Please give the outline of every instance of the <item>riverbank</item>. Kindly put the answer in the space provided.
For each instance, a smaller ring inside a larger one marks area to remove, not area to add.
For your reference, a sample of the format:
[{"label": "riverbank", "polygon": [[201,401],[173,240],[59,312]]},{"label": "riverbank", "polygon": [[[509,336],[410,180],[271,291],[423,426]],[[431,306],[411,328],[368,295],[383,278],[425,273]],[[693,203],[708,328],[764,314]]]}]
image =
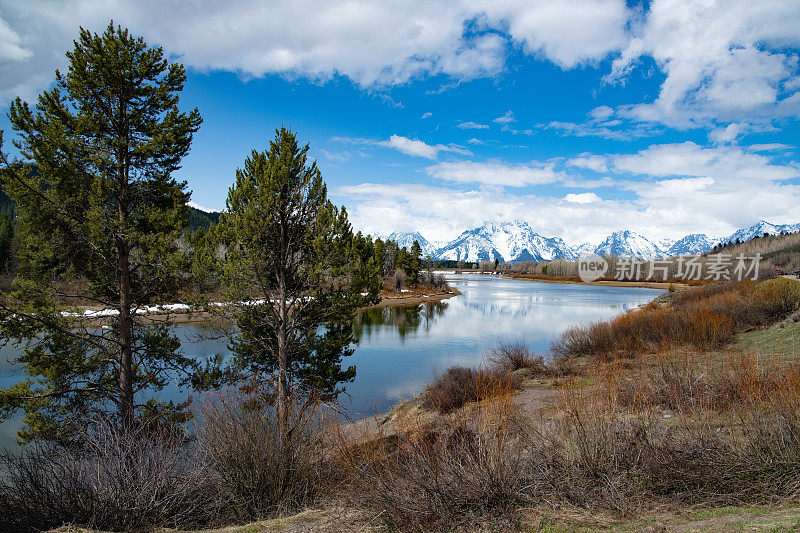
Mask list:
[{"label": "riverbank", "polygon": [[380,300],[377,304],[359,309],[359,311],[380,308],[403,306],[414,306],[426,303],[438,302],[450,298],[461,295],[460,291],[454,287],[450,287],[442,291],[431,289],[417,288],[405,290],[404,292],[383,292]]},{"label": "riverbank", "polygon": [[548,276],[536,274],[510,273],[504,273],[502,277],[508,279],[547,283],[571,284],[580,285],[622,287],[631,287],[646,288],[668,290],[671,286],[676,290],[684,290],[694,286],[684,282],[676,281],[673,282],[669,281],[634,281],[602,279],[597,281],[587,282],[582,280],[576,276]]},{"label": "riverbank", "polygon": [[[743,527],[789,530],[800,523],[800,362],[800,283],[780,278],[759,283],[717,284],[670,294],[671,299],[614,316],[602,322],[571,326],[554,346],[555,358],[544,360],[517,343],[487,353],[483,367],[453,367],[437,374],[426,390],[383,415],[344,425],[335,418],[322,427],[301,416],[297,422],[308,431],[283,457],[256,443],[271,442],[273,425],[250,425],[251,415],[197,424],[199,440],[214,434],[220,462],[208,464],[198,455],[183,474],[195,485],[209,483],[202,493],[229,494],[232,500],[219,508],[221,512],[240,501],[260,506],[249,517],[284,515],[277,519],[214,530],[225,533],[276,528],[285,531],[610,531],[725,531]],[[271,465],[290,461],[290,478],[274,474]],[[472,299],[467,287],[497,293],[484,282],[460,287]],[[275,500],[274,483],[287,488],[285,500]],[[222,520],[206,526],[236,523],[227,513]],[[393,372],[386,357],[380,363],[384,372]],[[506,286],[524,290],[526,285],[502,281]],[[248,485],[257,473],[260,485]],[[472,363],[451,359],[450,365]]]},{"label": "riverbank", "polygon": [[[212,311],[203,310],[202,308],[185,304],[169,304],[160,306],[152,306],[139,311],[136,316],[141,320],[147,320],[153,322],[160,322],[169,321],[174,324],[193,324],[214,322],[221,320],[220,315]],[[374,305],[360,308],[356,311],[361,311],[378,308],[409,306],[414,306],[426,303],[433,303],[457,296],[461,294],[458,290],[452,287],[442,290],[416,287],[399,292],[393,291],[386,291],[382,292],[380,301]],[[109,316],[113,316],[112,311],[97,307],[85,307],[69,314],[84,319],[89,325],[103,325]]]},{"label": "riverbank", "polygon": [[[781,279],[758,284],[716,286],[690,291],[663,306],[655,305],[608,322],[610,330],[575,328],[564,337],[563,346],[574,351],[547,364],[518,348],[506,361],[490,355],[485,387],[473,386],[479,396],[455,410],[439,411],[430,394],[460,395],[478,373],[444,372],[428,390],[387,413],[345,427],[350,446],[368,446],[375,465],[354,467],[359,493],[368,503],[354,507],[364,514],[360,526],[370,530],[373,521],[384,520],[395,528],[477,531],[597,531],[601,530],[686,531],[796,530],[800,525],[800,501],[796,489],[800,481],[800,285]],[[685,313],[705,323],[685,337],[663,330],[660,338],[633,333],[643,344],[632,344],[625,331],[639,332],[637,322],[656,332],[662,328],[657,322]],[[605,349],[598,353],[582,336],[603,336]],[[717,323],[736,326],[734,338],[719,335]],[[461,511],[443,505],[463,501]],[[328,515],[328,525],[339,519]]]}]

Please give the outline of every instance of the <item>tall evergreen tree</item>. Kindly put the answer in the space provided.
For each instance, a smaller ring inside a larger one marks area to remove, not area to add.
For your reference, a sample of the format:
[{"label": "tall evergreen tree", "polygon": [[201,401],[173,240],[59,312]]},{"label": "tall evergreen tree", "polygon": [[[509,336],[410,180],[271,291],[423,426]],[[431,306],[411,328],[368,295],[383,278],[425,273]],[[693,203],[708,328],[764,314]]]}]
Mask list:
[{"label": "tall evergreen tree", "polygon": [[5,212],[0,212],[0,274],[4,274],[11,268],[12,256],[12,250],[14,239],[14,228],[10,217]]},{"label": "tall evergreen tree", "polygon": [[326,188],[316,163],[307,163],[308,145],[300,148],[295,134],[281,127],[266,152],[253,151],[236,174],[235,184],[229,190],[226,209],[217,228],[228,249],[223,268],[226,301],[244,302],[233,309],[239,331],[232,345],[235,369],[243,376],[269,377],[268,383],[275,398],[279,427],[286,432],[288,404],[293,387],[330,398],[340,393],[342,383],[354,379],[355,367],[342,368],[342,359],[352,353],[352,322],[356,308],[376,301],[380,287],[379,271],[371,254],[363,250],[364,243],[353,234],[344,209],[335,207],[327,198]]},{"label": "tall evergreen tree", "polygon": [[[65,76],[57,71],[55,87],[39,96],[35,109],[16,98],[7,115],[19,138],[15,143],[27,165],[19,168],[4,157],[6,170],[3,187],[15,204],[20,247],[20,264],[15,294],[0,295],[0,336],[21,342],[32,339],[20,360],[29,378],[0,392],[0,414],[7,416],[16,409],[24,409],[28,428],[22,437],[62,437],[70,420],[113,407],[122,423],[130,423],[143,413],[152,415],[172,406],[138,402],[138,392],[161,388],[172,379],[171,370],[190,371],[193,363],[179,354],[179,343],[165,324],[154,324],[136,316],[140,308],[173,297],[178,289],[181,256],[175,243],[186,222],[187,185],[172,178],[202,121],[198,111],[182,112],[177,105],[186,77],[183,65],[167,62],[161,47],[152,47],[112,22],[101,36],[83,29],[68,54],[69,68]],[[71,316],[64,309],[88,304],[111,309],[110,328],[103,329]]]}]

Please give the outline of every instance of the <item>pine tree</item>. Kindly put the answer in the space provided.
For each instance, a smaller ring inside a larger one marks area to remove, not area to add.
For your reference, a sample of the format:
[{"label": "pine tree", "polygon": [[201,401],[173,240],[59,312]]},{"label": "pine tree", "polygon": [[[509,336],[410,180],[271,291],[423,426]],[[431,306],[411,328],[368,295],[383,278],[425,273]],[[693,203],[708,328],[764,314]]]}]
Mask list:
[{"label": "pine tree", "polygon": [[234,356],[234,370],[242,377],[269,377],[268,385],[275,398],[278,427],[285,433],[290,396],[295,389],[323,398],[333,398],[342,390],[341,384],[355,378],[355,367],[341,368],[342,359],[352,353],[353,334],[352,321],[357,308],[377,301],[380,285],[379,270],[371,254],[353,234],[344,209],[335,207],[327,198],[326,188],[316,163],[307,164],[308,145],[299,147],[295,133],[280,127],[267,152],[253,151],[236,174],[235,184],[230,188],[225,212],[217,229],[228,249],[223,266],[226,301],[243,303],[235,306],[233,316],[239,330],[231,345]]},{"label": "pine tree", "polygon": [[[181,283],[182,257],[175,243],[186,223],[186,184],[172,178],[202,121],[198,111],[182,112],[177,105],[186,77],[183,65],[167,62],[160,47],[153,48],[112,22],[101,36],[82,29],[72,51],[68,52],[69,66],[66,76],[57,71],[55,87],[41,94],[34,109],[18,98],[11,104],[8,118],[19,139],[15,143],[26,165],[21,169],[4,158],[8,177],[2,185],[15,204],[20,246],[20,266],[14,294],[0,295],[0,335],[21,342],[35,338],[19,360],[30,377],[14,386],[0,390],[2,416],[21,408],[25,411],[27,426],[22,438],[66,436],[70,422],[113,407],[122,423],[131,423],[142,415],[157,416],[171,412],[175,406],[136,402],[141,392],[163,388],[174,377],[170,370],[191,371],[193,362],[179,354],[179,343],[166,324],[154,324],[136,316],[137,310],[175,295]],[[67,315],[63,309],[88,304],[113,310],[107,330]]]},{"label": "pine tree", "polygon": [[422,268],[422,251],[421,246],[417,240],[414,240],[411,249],[411,264],[412,268],[408,275],[412,278],[414,282],[419,282],[419,273]]}]

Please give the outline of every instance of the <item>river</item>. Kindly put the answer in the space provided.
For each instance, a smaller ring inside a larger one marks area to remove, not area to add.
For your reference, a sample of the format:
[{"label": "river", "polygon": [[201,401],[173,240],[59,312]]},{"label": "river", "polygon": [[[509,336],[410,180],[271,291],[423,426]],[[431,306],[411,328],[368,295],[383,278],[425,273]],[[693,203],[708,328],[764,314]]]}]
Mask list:
[{"label": "river", "polygon": [[[355,365],[357,369],[355,381],[346,385],[347,394],[342,396],[342,402],[353,417],[384,412],[399,401],[419,393],[437,372],[441,372],[454,365],[476,365],[482,362],[487,351],[503,342],[525,342],[537,353],[547,353],[552,341],[571,325],[606,319],[650,301],[663,291],[655,289],[531,282],[475,274],[447,275],[448,282],[463,294],[438,302],[415,306],[372,309],[358,314],[353,328],[358,342],[354,355],[345,359],[345,365]],[[218,353],[227,353],[225,340],[200,339],[205,329],[199,324],[178,324],[174,331],[182,339],[184,352],[202,360]],[[7,347],[0,350],[0,386],[9,386],[23,377],[21,370],[13,363],[14,351]],[[0,447],[14,447],[14,437],[22,419],[20,414],[0,424]],[[163,399],[182,399],[189,392],[169,387],[158,395]]]}]

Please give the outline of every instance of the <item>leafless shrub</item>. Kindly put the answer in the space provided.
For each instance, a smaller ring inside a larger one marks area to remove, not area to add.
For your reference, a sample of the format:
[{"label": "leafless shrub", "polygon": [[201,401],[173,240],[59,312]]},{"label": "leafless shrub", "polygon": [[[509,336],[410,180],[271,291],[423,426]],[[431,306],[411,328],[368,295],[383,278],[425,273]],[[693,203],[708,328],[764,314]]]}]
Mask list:
[{"label": "leafless shrub", "polygon": [[198,410],[197,433],[197,444],[204,463],[204,471],[236,521],[261,519],[299,509],[311,500],[322,483],[325,464],[320,436],[323,424],[318,404],[297,396],[292,399],[288,434],[282,435],[277,425],[273,405],[257,390],[237,390],[231,389],[212,394],[203,401]]},{"label": "leafless shrub", "polygon": [[[800,415],[796,377],[785,380],[778,375],[771,376],[772,385],[768,394],[754,394],[747,383],[738,392],[742,401],[728,404],[730,411],[722,413],[712,409],[714,387],[697,381],[698,376],[673,367],[670,372],[677,371],[661,385],[655,384],[655,395],[668,400],[677,410],[668,418],[663,417],[661,409],[651,409],[648,398],[635,404],[631,410],[623,407],[631,398],[602,386],[593,393],[569,391],[564,394],[562,407],[567,416],[553,435],[559,455],[563,454],[565,469],[561,478],[562,492],[573,504],[630,511],[647,501],[667,498],[679,503],[739,504],[794,496],[800,488]],[[701,389],[707,396],[696,396]]]},{"label": "leafless shrub", "polygon": [[92,431],[81,435],[82,446],[66,447],[33,443],[16,456],[7,451],[0,459],[0,512],[7,531],[45,530],[67,524],[75,524],[105,530],[128,530],[159,526],[181,526],[208,523],[217,506],[200,470],[196,470],[191,450],[172,435],[143,426],[125,430],[112,422],[100,421],[92,424]]},{"label": "leafless shrub", "polygon": [[546,366],[542,357],[534,355],[525,343],[503,343],[488,352],[487,361],[490,367],[502,371],[509,373],[521,370],[526,369],[538,374],[543,374],[548,373],[550,369]]},{"label": "leafless shrub", "polygon": [[394,289],[399,292],[402,288],[405,281],[407,277],[403,270],[397,269],[394,274],[393,278],[394,284]]},{"label": "leafless shrub", "polygon": [[453,366],[443,374],[435,377],[434,381],[425,388],[423,405],[444,414],[452,412],[469,403],[481,401],[490,398],[504,395],[519,388],[519,378],[502,370],[479,368],[471,368],[460,366]]},{"label": "leafless shrub", "polygon": [[525,491],[529,489],[526,477],[534,471],[527,464],[530,459],[526,443],[526,434],[510,407],[509,395],[481,404],[472,415],[450,423],[434,427],[413,424],[402,427],[394,436],[373,440],[368,445],[356,444],[345,440],[340,448],[343,463],[351,478],[344,496],[356,506],[369,508],[395,529],[405,531],[445,531],[464,525],[474,526],[483,521],[496,524],[513,522],[513,510],[526,501]]},{"label": "leafless shrub", "polygon": [[420,283],[422,286],[436,290],[441,290],[447,287],[446,280],[442,274],[438,274],[431,272],[422,272],[420,275]]}]

